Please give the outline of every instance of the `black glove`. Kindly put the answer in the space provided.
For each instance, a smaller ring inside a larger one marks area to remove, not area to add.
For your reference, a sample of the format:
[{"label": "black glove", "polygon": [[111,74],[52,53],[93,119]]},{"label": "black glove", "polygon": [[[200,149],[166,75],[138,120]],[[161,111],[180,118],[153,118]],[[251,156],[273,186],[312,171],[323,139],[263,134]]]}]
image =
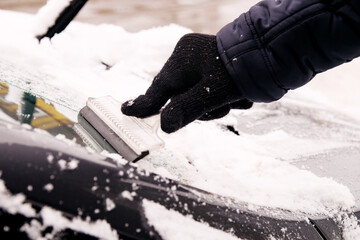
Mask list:
[{"label": "black glove", "polygon": [[161,127],[163,131],[169,133],[174,132],[197,119],[202,120],[211,120],[225,116],[232,108],[249,109],[253,103],[243,98],[241,93],[231,78],[218,54],[216,36],[197,34],[187,34],[179,40],[172,54],[145,94],[140,96],[134,100],[126,102],[122,106],[122,112],[127,115],[139,117],[146,117],[156,113],[171,99],[170,103],[162,110],[161,117]]}]

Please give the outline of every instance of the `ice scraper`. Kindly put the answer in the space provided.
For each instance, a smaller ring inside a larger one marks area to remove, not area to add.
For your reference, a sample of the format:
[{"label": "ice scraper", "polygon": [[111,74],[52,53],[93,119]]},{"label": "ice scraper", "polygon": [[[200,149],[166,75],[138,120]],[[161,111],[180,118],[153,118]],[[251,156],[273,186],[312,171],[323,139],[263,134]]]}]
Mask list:
[{"label": "ice scraper", "polygon": [[110,96],[104,96],[106,97],[94,98],[89,98],[85,107],[80,112],[78,116],[78,124],[76,124],[75,129],[78,133],[88,145],[97,151],[108,150],[106,151],[119,153],[122,157],[131,162],[133,162],[141,159],[148,155],[151,151],[161,148],[164,144],[162,140],[158,135],[160,120],[160,116],[156,115],[142,119],[124,115],[121,111],[121,103]]},{"label": "ice scraper", "polygon": [[[75,17],[86,3],[88,1],[86,0],[48,0],[48,4],[50,5],[52,1],[61,1],[65,2],[61,5],[56,6],[58,5],[53,4],[55,8],[58,7],[62,6],[64,8],[62,9],[52,9],[50,6],[49,9],[44,9],[45,13],[46,18],[52,18],[56,19],[49,25],[51,26],[47,26],[47,31],[41,33],[37,33],[36,38],[40,41],[44,38],[46,37],[51,38],[56,34],[62,32]],[[52,14],[60,12],[61,13],[57,16],[51,16]]]}]

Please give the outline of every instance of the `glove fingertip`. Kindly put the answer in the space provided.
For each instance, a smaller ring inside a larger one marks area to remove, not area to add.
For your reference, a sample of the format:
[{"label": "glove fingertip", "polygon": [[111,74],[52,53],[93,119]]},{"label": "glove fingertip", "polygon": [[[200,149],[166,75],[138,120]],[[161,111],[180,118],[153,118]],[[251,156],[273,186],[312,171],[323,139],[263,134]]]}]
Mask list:
[{"label": "glove fingertip", "polygon": [[168,106],[162,111],[161,116],[161,129],[166,133],[171,133],[175,132],[183,127],[183,116],[180,112],[180,110],[176,108],[171,106]]},{"label": "glove fingertip", "polygon": [[143,118],[159,113],[159,111],[164,104],[164,99],[150,97],[146,95],[140,95],[139,97],[134,100],[130,100],[122,104],[121,109],[122,113],[126,115],[131,116],[142,118]]},{"label": "glove fingertip", "polygon": [[[121,105],[121,110],[123,114],[132,116],[134,113],[134,108],[133,106],[134,100],[130,100],[125,102]],[[136,113],[136,110],[135,111]]]},{"label": "glove fingertip", "polygon": [[178,130],[179,129],[173,128],[172,127],[162,124],[161,123],[161,127],[162,131],[168,134],[170,134]]},{"label": "glove fingertip", "polygon": [[149,107],[149,102],[145,96],[143,95],[140,96],[134,100],[129,100],[122,104],[121,109],[122,113],[129,116],[142,117],[146,117],[153,114],[153,108]]}]

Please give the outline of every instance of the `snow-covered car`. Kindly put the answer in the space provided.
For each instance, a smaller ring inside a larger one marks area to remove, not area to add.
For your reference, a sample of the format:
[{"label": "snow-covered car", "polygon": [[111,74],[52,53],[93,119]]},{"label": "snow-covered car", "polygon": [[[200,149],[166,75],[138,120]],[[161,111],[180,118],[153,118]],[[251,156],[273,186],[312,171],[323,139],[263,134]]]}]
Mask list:
[{"label": "snow-covered car", "polygon": [[83,141],[75,126],[79,112],[88,97],[111,95],[120,100],[126,100],[143,92],[168,56],[179,37],[190,30],[174,25],[130,34],[120,27],[106,25],[96,26],[74,23],[62,34],[49,41],[45,40],[39,44],[30,31],[33,16],[0,11],[0,27],[4,35],[0,40],[2,55],[0,59],[0,209],[0,232],[3,239],[67,239],[71,238],[132,239],[356,239],[360,236],[358,224],[360,196],[360,144],[360,125],[356,110],[347,107],[348,112],[341,111],[321,98],[318,93],[307,89],[288,95],[280,101],[269,104],[257,104],[249,111],[234,111],[225,118],[210,122],[196,122],[172,135],[160,134],[166,143],[165,147],[135,164],[126,162],[119,155],[103,152],[95,146]]},{"label": "snow-covered car", "polygon": [[[204,191],[150,172],[133,164],[126,164],[118,160],[90,151],[73,128],[74,123],[62,114],[56,111],[52,105],[28,93],[23,93],[15,87],[19,102],[11,102],[14,96],[7,97],[12,86],[1,82],[0,87],[0,130],[1,134],[0,147],[1,158],[0,165],[1,176],[0,195],[0,225],[1,235],[9,239],[38,239],[42,237],[49,239],[89,238],[114,239],[120,238],[133,239],[177,239],[176,234],[183,236],[197,236],[203,239],[272,239],[341,239],[345,220],[351,222],[351,217],[359,216],[360,212],[342,214],[343,219],[339,219],[337,213],[333,212],[333,217],[288,211],[282,209],[257,206],[228,197]],[[297,165],[304,164],[313,171],[339,180],[349,186],[359,202],[359,175],[357,170],[359,149],[341,148],[331,154],[318,155],[312,159],[298,159]],[[259,127],[263,122],[262,131],[266,131],[273,116],[266,120],[258,120]],[[277,122],[285,117],[276,116]],[[332,191],[332,189],[319,189],[323,191]]]}]

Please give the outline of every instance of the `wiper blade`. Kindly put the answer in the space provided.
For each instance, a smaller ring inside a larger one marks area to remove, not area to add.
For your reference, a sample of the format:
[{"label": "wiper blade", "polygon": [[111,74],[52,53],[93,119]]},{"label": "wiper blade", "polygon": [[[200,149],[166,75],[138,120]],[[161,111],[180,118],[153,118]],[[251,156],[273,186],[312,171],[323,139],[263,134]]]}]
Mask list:
[{"label": "wiper blade", "polygon": [[46,33],[41,35],[36,36],[36,37],[40,42],[43,38],[47,37],[51,39],[54,35],[62,32],[75,17],[86,3],[88,1],[86,0],[74,0],[70,2],[70,3],[61,13],[57,18],[54,25],[49,27]]}]

